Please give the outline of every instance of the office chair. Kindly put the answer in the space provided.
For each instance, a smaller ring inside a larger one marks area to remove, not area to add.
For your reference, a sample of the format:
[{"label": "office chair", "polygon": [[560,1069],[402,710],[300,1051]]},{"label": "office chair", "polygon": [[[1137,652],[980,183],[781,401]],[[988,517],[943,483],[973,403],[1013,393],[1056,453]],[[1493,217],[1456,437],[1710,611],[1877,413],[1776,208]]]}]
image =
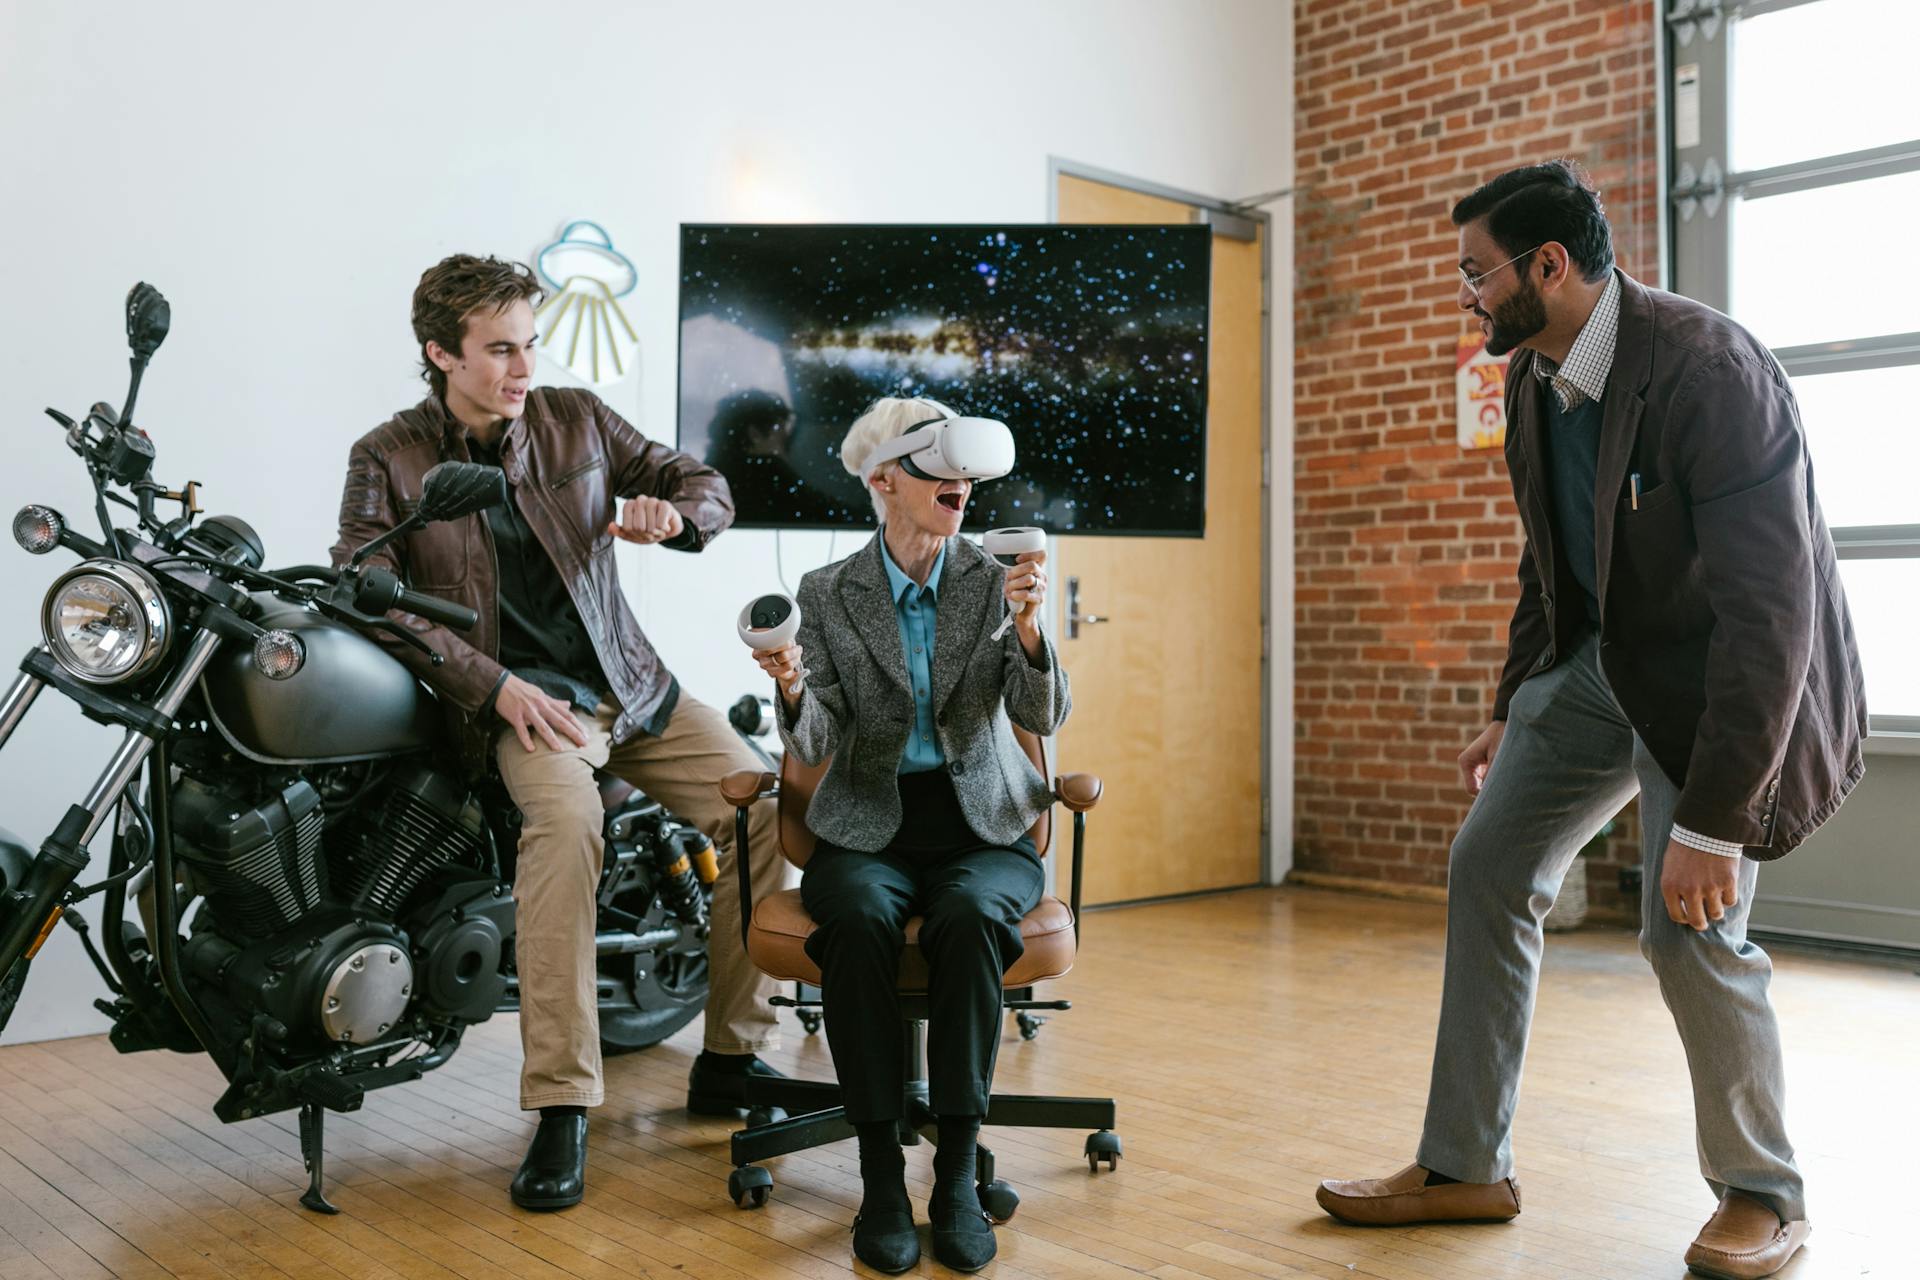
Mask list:
[{"label": "office chair", "polygon": [[[743,937],[749,958],[767,975],[817,988],[821,974],[803,946],[815,927],[796,888],[753,902],[746,856],[749,807],[760,798],[777,797],[779,851],[793,866],[805,868],[817,841],[804,816],[829,762],[809,767],[788,752],[778,771],[738,771],[721,780],[722,796],[736,808],[736,866],[740,875]],[[772,1193],[772,1173],[756,1162],[854,1137],[856,1132],[844,1116],[837,1083],[750,1077],[748,1083],[749,1125],[732,1136],[729,1195],[740,1208],[761,1208]],[[1090,774],[1067,774],[1055,779],[1053,798],[1073,813],[1073,850],[1069,904],[1047,895],[1022,921],[1023,954],[1002,979],[1012,1009],[1067,1008],[1068,1003],[1031,1001],[1031,984],[1069,972],[1077,950],[1086,814],[1100,799],[1102,782]],[[1113,1099],[993,1094],[983,1125],[1093,1129],[1084,1147],[1090,1170],[1117,1168],[1122,1152]],[[907,1098],[899,1135],[904,1146],[937,1139],[937,1117],[929,1105],[926,1063],[926,966],[917,944],[920,917],[908,921],[898,980],[906,1020]],[[1010,1220],[1019,1205],[1017,1191],[995,1176],[993,1153],[982,1144],[975,1166],[982,1208],[996,1223]],[[1015,726],[1016,739],[1043,776],[1048,776],[1044,741]],[[1052,808],[1042,813],[1029,834],[1043,859],[1051,848]],[[776,999],[775,1003],[804,1007],[814,1002]]]}]

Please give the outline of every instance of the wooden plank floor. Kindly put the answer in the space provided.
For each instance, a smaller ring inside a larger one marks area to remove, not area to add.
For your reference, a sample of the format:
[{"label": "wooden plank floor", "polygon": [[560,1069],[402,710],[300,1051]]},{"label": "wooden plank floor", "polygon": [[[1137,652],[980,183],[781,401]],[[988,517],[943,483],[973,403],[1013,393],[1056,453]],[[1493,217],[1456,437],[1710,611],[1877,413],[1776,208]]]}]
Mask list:
[{"label": "wooden plank floor", "polygon": [[[1088,1174],[1078,1132],[988,1131],[1023,1205],[989,1274],[1008,1278],[1149,1275],[1167,1280],[1281,1278],[1680,1277],[1679,1256],[1713,1206],[1695,1171],[1683,1056],[1630,934],[1600,930],[1552,940],[1515,1139],[1527,1211],[1512,1225],[1356,1231],[1329,1222],[1311,1200],[1318,1177],[1385,1174],[1410,1160],[1424,1099],[1442,956],[1441,908],[1304,890],[1251,892],[1092,915],[1079,971],[1052,989],[1079,1002],[1028,1044],[1008,1034],[998,1076],[1003,1090],[1117,1096],[1127,1155],[1117,1173]],[[329,1118],[331,1192],[344,1214],[318,1218],[296,1205],[303,1182],[291,1115],[224,1127],[209,1112],[218,1076],[203,1059],[160,1054],[119,1057],[101,1036],[0,1049],[0,1277],[518,1277],[626,1280],[638,1276],[823,1278],[847,1274],[858,1179],[851,1144],[774,1161],[775,1198],[762,1212],[739,1212],[725,1198],[728,1123],[689,1118],[679,1106],[699,1030],[609,1065],[610,1103],[596,1115],[587,1202],[565,1214],[521,1214],[504,1193],[532,1127],[515,1106],[518,1046],[511,1018],[478,1027],[451,1065],[421,1083],[373,1095],[360,1113]],[[1892,1249],[1906,1207],[1905,1160],[1920,1128],[1920,978],[1906,970],[1783,954],[1774,986],[1788,1044],[1793,1133],[1810,1180],[1815,1236],[1788,1278],[1920,1275],[1920,1263]],[[795,1074],[829,1075],[825,1043],[792,1028],[777,1063]],[[921,1207],[931,1176],[926,1147],[909,1154],[909,1182]]]}]

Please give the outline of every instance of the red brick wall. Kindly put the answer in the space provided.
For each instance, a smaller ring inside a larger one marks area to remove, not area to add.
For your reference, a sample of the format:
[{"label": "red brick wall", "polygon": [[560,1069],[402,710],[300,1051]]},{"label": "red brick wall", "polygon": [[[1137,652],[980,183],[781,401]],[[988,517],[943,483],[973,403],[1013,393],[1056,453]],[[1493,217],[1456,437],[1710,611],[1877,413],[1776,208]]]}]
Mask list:
[{"label": "red brick wall", "polygon": [[[1447,217],[1452,203],[1500,170],[1561,155],[1584,163],[1601,189],[1624,270],[1657,284],[1654,32],[1651,0],[1296,0],[1296,297],[1296,866],[1305,871],[1412,884],[1444,884],[1447,850],[1467,808],[1454,759],[1487,722],[1514,600],[1521,535],[1500,451],[1463,452],[1455,442],[1453,345],[1468,324],[1456,305],[1456,234]],[[1606,856],[1589,865],[1597,906],[1619,908],[1613,867],[1639,861],[1627,821]]]}]

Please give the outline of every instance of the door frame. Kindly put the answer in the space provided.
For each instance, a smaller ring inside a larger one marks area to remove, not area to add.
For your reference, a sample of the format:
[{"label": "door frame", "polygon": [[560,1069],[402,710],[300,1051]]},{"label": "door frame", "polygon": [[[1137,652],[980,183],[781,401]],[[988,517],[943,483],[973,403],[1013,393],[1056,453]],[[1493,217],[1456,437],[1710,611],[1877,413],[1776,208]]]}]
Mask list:
[{"label": "door frame", "polygon": [[[1293,698],[1292,599],[1292,443],[1290,433],[1283,443],[1282,457],[1276,457],[1273,421],[1278,388],[1275,381],[1273,290],[1275,227],[1271,213],[1263,207],[1241,204],[1050,154],[1047,159],[1047,222],[1058,222],[1058,183],[1063,176],[1170,200],[1257,223],[1261,232],[1261,425],[1262,462],[1260,563],[1261,579],[1261,802],[1262,884],[1280,885],[1292,869],[1293,754],[1291,733],[1276,734],[1275,724],[1290,725]],[[1063,634],[1064,597],[1055,592],[1053,623],[1057,634]],[[1275,485],[1276,472],[1285,477],[1284,497]],[[1276,515],[1285,515],[1285,528],[1276,527]],[[1276,596],[1282,597],[1284,613],[1276,612]],[[1285,334],[1290,352],[1291,325]],[[1291,377],[1284,380],[1290,397]]]}]

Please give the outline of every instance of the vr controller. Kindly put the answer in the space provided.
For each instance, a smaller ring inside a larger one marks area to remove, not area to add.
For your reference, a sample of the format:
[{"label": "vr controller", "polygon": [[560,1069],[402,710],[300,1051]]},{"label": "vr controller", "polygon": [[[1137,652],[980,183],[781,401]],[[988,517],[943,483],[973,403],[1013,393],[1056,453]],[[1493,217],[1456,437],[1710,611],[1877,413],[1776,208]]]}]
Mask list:
[{"label": "vr controller", "polygon": [[[1045,551],[1047,534],[1039,527],[1007,527],[987,531],[983,538],[983,549],[999,563],[1008,568],[1015,567],[1021,554]],[[998,642],[1012,624],[1016,614],[1010,609],[1008,614],[990,638]]]},{"label": "vr controller", "polygon": [[[782,648],[794,642],[800,625],[801,612],[797,601],[783,594],[775,593],[756,597],[743,608],[737,622],[737,635],[751,650],[762,651]],[[804,685],[805,669],[786,691],[789,695],[798,696]]]}]

